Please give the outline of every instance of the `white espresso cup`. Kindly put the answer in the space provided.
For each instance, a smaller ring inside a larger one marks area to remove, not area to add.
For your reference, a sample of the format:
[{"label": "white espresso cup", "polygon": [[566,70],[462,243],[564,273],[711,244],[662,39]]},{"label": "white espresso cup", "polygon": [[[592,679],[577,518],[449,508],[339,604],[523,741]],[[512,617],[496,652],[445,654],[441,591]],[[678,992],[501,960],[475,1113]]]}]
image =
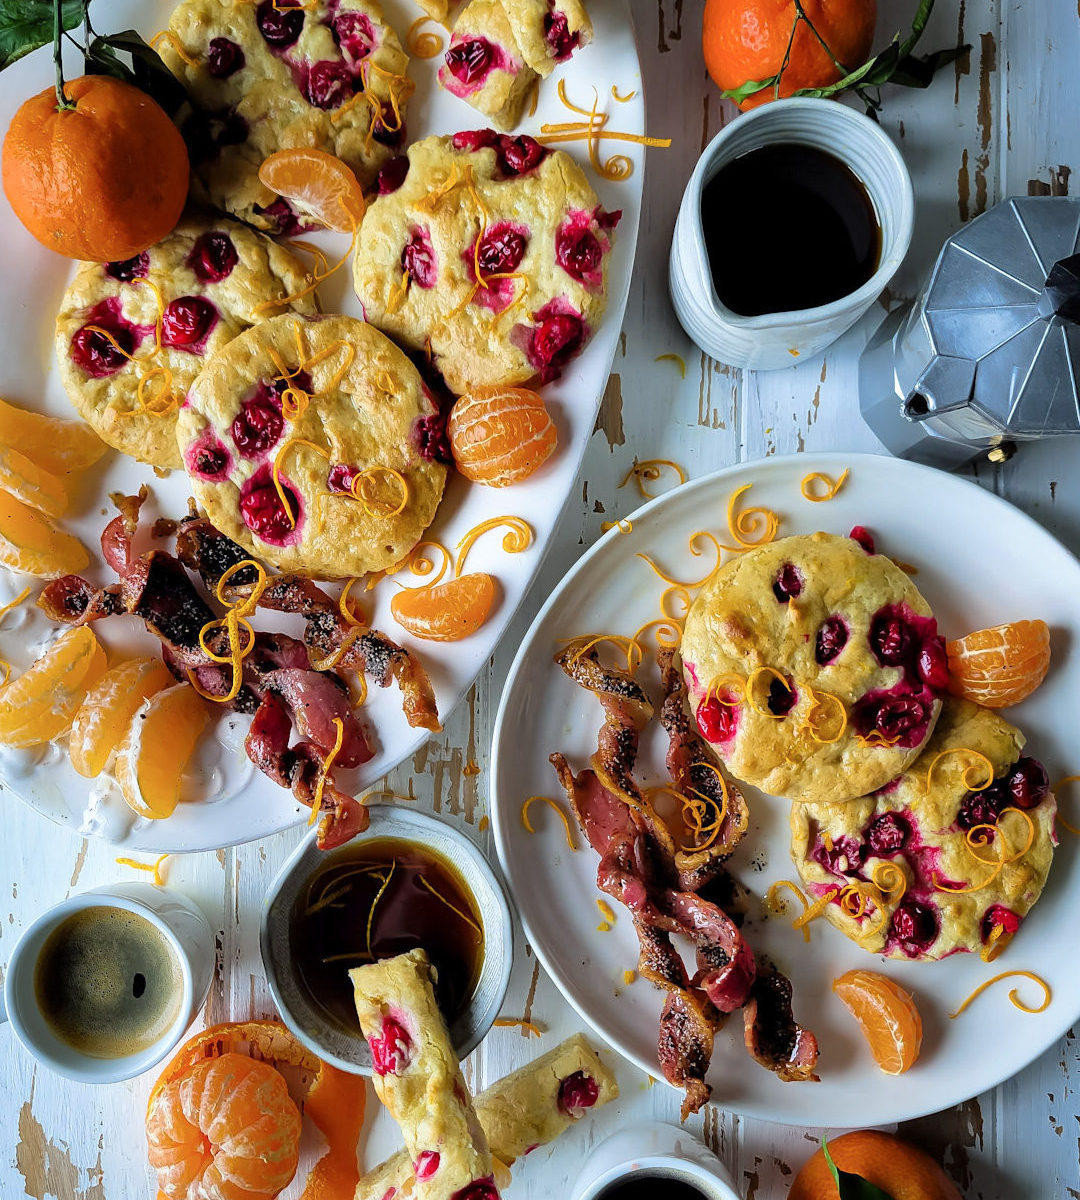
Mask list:
[{"label": "white espresso cup", "polygon": [[[676,222],[669,262],[669,288],[675,311],[686,333],[711,357],[739,368],[776,369],[796,365],[803,357],[821,352],[860,318],[888,284],[905,257],[913,232],[914,202],[911,178],[897,147],[875,122],[838,102],[811,98],[792,98],[771,102],[740,116],[717,134],[702,154],[687,185]],[[702,214],[702,191],[720,169],[738,157],[764,146],[786,143],[804,145],[830,153],[847,165],[868,191],[882,232],[878,268],[862,287],[835,301],[818,307],[745,316],[728,309],[717,297],[706,247]]]},{"label": "white espresso cup", "polygon": [[[21,1042],[38,1062],[62,1076],[85,1083],[104,1084],[127,1079],[146,1071],[160,1061],[179,1043],[204,1001],[212,979],[214,960],[214,937],[205,916],[193,902],[177,892],[150,884],[132,883],[101,887],[72,897],[45,912],[21,936],[7,964],[1,1017],[7,1019]],[[154,1040],[130,1053],[98,1057],[80,1050],[57,1034],[43,1013],[38,997],[37,967],[51,935],[71,916],[95,908],[119,909],[145,919],[158,932],[171,957],[170,967],[177,993],[169,1008],[175,1008],[175,1016]]]},{"label": "white espresso cup", "polygon": [[625,1180],[638,1177],[655,1178],[657,1198],[663,1196],[664,1181],[679,1181],[695,1187],[707,1200],[740,1200],[730,1175],[718,1157],[685,1130],[664,1123],[644,1123],[627,1126],[603,1142],[590,1156],[571,1193],[572,1200],[598,1200],[606,1190]]}]

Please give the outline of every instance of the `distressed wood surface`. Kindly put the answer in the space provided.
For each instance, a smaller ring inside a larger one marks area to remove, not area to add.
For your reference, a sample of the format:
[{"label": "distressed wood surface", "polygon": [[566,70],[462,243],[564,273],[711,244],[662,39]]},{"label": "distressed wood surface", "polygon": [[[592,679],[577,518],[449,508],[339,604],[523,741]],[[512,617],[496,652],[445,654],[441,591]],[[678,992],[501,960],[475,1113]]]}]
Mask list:
[{"label": "distressed wood surface", "polygon": [[[593,439],[550,553],[525,606],[467,699],[447,720],[446,731],[388,777],[387,786],[470,830],[486,846],[488,740],[503,679],[530,617],[576,556],[599,535],[601,523],[632,511],[639,498],[618,484],[636,457],[671,457],[695,476],[735,461],[807,449],[880,449],[858,416],[855,367],[859,350],[887,307],[913,295],[945,236],[1004,195],[1067,193],[1080,160],[1077,66],[1080,61],[1080,6],[1073,0],[939,0],[923,45],[929,49],[963,39],[973,44],[969,61],[947,69],[927,93],[887,93],[883,125],[899,142],[915,181],[917,216],[912,252],[880,306],[822,357],[769,375],[737,372],[700,354],[679,329],[666,297],[667,253],[681,189],[702,146],[735,114],[706,80],[699,44],[701,3],[663,0],[633,4],[648,99],[650,133],[675,137],[672,150],[651,153],[636,270],[621,341]],[[95,1090],[38,1070],[5,1028],[0,1035],[0,1197],[123,1200],[153,1194],[145,1162],[142,1121],[150,1078]],[[966,1199],[1080,1197],[1080,1050],[1074,1032],[1013,1080],[956,1108],[906,1125],[904,1131],[941,1158]],[[203,1017],[209,1022],[271,1013],[256,946],[259,910],[268,883],[303,833],[298,830],[232,850],[170,860],[168,882],[198,900],[218,933],[218,968]],[[11,895],[0,928],[0,961],[32,918],[65,895],[120,878],[112,849],[53,827],[9,799],[0,847],[0,878]],[[590,1146],[630,1120],[678,1118],[676,1094],[620,1064],[621,1099],[521,1166],[507,1195],[513,1200],[566,1195]],[[747,1200],[779,1200],[820,1133],[743,1119],[710,1107],[690,1124],[726,1161]],[[494,1030],[466,1066],[473,1086],[484,1086],[580,1025],[521,939],[505,1014],[530,1017],[548,1031],[538,1043],[509,1028]],[[1071,467],[1077,444],[1061,440],[1025,449],[1014,461],[979,480],[1031,512],[1071,547],[1080,551],[1080,477]],[[372,1163],[394,1144],[394,1131],[373,1100],[363,1154]],[[915,0],[880,0],[879,35],[887,37],[909,20]],[[688,364],[685,380],[671,363],[653,361],[664,353],[679,353]]]}]

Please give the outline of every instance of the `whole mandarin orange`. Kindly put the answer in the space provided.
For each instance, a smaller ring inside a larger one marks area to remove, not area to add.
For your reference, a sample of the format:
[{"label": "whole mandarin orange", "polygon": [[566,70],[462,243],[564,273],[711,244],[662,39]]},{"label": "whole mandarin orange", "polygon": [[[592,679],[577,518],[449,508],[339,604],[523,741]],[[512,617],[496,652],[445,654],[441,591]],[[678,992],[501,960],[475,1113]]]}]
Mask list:
[{"label": "whole mandarin orange", "polygon": [[[895,1200],[962,1200],[960,1193],[939,1164],[921,1149],[895,1136],[863,1129],[827,1141],[830,1155],[840,1170],[858,1175],[880,1188]],[[820,1148],[800,1170],[791,1186],[787,1200],[836,1200],[837,1190],[823,1152]]]},{"label": "whole mandarin orange", "polygon": [[[831,56],[804,20],[791,36],[797,15],[793,0],[706,0],[703,21],[702,43],[707,70],[716,84],[724,90],[737,89],[748,82],[768,80],[780,71],[790,42],[791,52],[780,83],[779,95],[786,98],[799,89],[827,86],[842,77],[833,59],[852,69],[866,61],[872,46],[877,14],[877,0],[802,0],[803,10],[831,51]],[[769,86],[747,97],[739,106],[743,111],[774,99],[774,88]]]},{"label": "whole mandarin orange", "polygon": [[65,84],[65,95],[74,108],[60,108],[53,86],[24,102],[14,116],[3,143],[2,172],[4,192],[19,219],[38,242],[67,257],[100,262],[128,259],[163,238],[175,227],[188,195],[189,167],[186,145],[175,125],[152,98],[134,86],[108,76],[83,76]]}]

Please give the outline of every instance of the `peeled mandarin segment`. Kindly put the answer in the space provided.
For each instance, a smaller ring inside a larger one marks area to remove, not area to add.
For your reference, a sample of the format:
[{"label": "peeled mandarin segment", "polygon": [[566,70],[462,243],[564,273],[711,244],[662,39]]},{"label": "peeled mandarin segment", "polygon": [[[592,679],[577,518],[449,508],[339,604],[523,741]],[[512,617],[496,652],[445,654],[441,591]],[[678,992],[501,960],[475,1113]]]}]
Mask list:
[{"label": "peeled mandarin segment", "polygon": [[454,641],[464,639],[477,631],[487,620],[496,598],[496,582],[490,575],[477,572],[431,587],[405,589],[394,596],[391,602],[391,611],[398,623],[416,638],[437,641]]},{"label": "peeled mandarin segment", "polygon": [[506,486],[524,479],[536,471],[556,449],[557,431],[541,397],[529,389],[494,386],[476,389],[456,401],[449,419],[448,430],[455,462],[460,473],[472,481],[498,487]]},{"label": "peeled mandarin segment", "polygon": [[64,733],[69,727],[88,690],[100,680],[107,668],[107,660],[92,631],[84,626],[66,632],[25,672],[0,690],[0,744],[23,747],[44,743]]},{"label": "peeled mandarin segment", "polygon": [[78,539],[54,527],[50,520],[0,487],[0,564],[12,570],[44,577],[53,577],[82,571],[89,563],[90,559],[87,550]]},{"label": "peeled mandarin segment", "polygon": [[20,453],[41,468],[58,475],[85,469],[99,460],[109,448],[89,426],[79,421],[52,418],[18,407],[0,398],[0,445],[17,448]]},{"label": "peeled mandarin segment", "polygon": [[353,232],[363,219],[366,207],[361,186],[350,168],[334,155],[312,148],[278,150],[263,160],[258,173],[263,184],[301,210],[329,228],[343,232]]},{"label": "peeled mandarin segment", "polygon": [[1049,628],[1042,620],[1023,620],[973,632],[960,640],[947,642],[947,656],[953,691],[971,701],[990,708],[998,708],[1018,703],[1033,693],[1047,675],[1051,656]]},{"label": "peeled mandarin segment", "polygon": [[10,447],[0,445],[0,486],[25,504],[51,517],[61,517],[68,507],[69,499],[62,478],[38,466],[18,451]]},{"label": "peeled mandarin segment", "polygon": [[164,819],[172,814],[179,800],[182,774],[209,719],[207,707],[190,684],[179,684],[156,693],[140,705],[132,719],[126,736],[116,751],[115,775],[126,802],[138,815],[152,819]]},{"label": "peeled mandarin segment", "polygon": [[88,693],[75,716],[69,740],[69,752],[72,766],[81,775],[90,779],[101,774],[113,752],[127,733],[135,712],[144,701],[174,682],[172,674],[160,659],[140,658],[127,661],[108,671]]},{"label": "peeled mandarin segment", "polygon": [[834,980],[833,989],[858,1022],[879,1068],[886,1074],[899,1074],[909,1069],[918,1058],[922,1039],[922,1021],[912,995],[886,976],[868,970],[852,970]]}]

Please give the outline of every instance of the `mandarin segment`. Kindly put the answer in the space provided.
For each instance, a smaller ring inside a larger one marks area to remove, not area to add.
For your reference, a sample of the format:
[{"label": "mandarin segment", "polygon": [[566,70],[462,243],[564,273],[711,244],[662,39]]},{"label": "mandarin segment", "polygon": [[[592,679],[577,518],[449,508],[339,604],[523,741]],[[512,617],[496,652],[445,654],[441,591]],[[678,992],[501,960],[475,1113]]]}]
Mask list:
[{"label": "mandarin segment", "polygon": [[182,774],[209,719],[207,708],[195,690],[188,684],[178,684],[150,696],[136,711],[124,740],[117,749],[114,768],[117,782],[127,803],[138,815],[151,819],[164,819],[172,814],[179,800]]},{"label": "mandarin segment", "polygon": [[969,700],[988,708],[999,708],[1019,703],[1033,693],[1043,681],[1049,669],[1051,654],[1049,626],[1042,620],[1020,620],[976,631],[946,645],[951,690]]},{"label": "mandarin segment", "polygon": [[90,558],[86,549],[78,539],[56,528],[47,517],[23,503],[0,487],[0,564],[9,569],[42,577],[53,577],[81,572],[89,563]]},{"label": "mandarin segment", "polygon": [[912,995],[888,977],[876,972],[856,968],[833,980],[833,990],[857,1020],[879,1068],[886,1074],[895,1075],[907,1070],[917,1061],[922,1041],[922,1019]]},{"label": "mandarin segment", "polygon": [[458,641],[475,633],[487,620],[496,599],[496,581],[489,574],[475,572],[435,586],[405,589],[393,597],[391,604],[392,614],[399,624],[415,637],[435,641]]},{"label": "mandarin segment", "polygon": [[343,232],[354,232],[364,217],[365,202],[360,185],[351,169],[335,156],[316,148],[291,148],[277,151],[263,160],[257,175],[263,184],[290,202],[295,208],[331,229]]},{"label": "mandarin segment", "polygon": [[68,507],[69,499],[63,480],[55,474],[40,467],[14,448],[0,444],[0,487],[8,492],[21,502],[51,517],[61,517]]},{"label": "mandarin segment", "polygon": [[527,478],[537,470],[554,451],[557,445],[557,431],[540,395],[526,388],[493,386],[474,389],[458,399],[452,410],[447,427],[454,459],[460,473],[470,480],[496,487],[506,486]]},{"label": "mandarin segment", "polygon": [[0,445],[17,448],[21,454],[43,469],[57,475],[80,471],[96,463],[109,449],[89,426],[80,421],[52,418],[17,406],[0,397]]},{"label": "mandarin segment", "polygon": [[107,669],[107,660],[92,631],[84,626],[64,632],[53,644],[27,671],[0,689],[0,743],[10,746],[24,747],[48,742],[68,730],[89,688],[97,684]]},{"label": "mandarin segment", "polygon": [[82,776],[92,778],[100,775],[112,754],[127,732],[136,711],[145,700],[175,682],[172,674],[160,658],[138,658],[126,661],[108,671],[89,692],[75,715],[69,740],[69,753],[73,768]]}]

